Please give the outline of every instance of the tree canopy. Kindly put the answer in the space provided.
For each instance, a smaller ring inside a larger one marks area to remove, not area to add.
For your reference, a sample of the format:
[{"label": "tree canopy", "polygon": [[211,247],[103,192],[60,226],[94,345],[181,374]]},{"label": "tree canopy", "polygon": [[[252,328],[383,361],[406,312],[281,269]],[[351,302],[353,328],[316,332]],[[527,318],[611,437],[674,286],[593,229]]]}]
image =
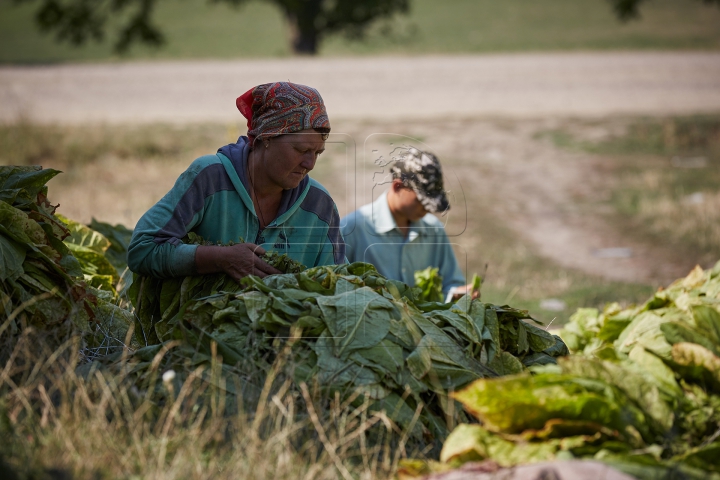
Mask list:
[{"label": "tree canopy", "polygon": [[[609,0],[616,16],[621,20],[625,21],[640,18],[640,6],[647,1],[645,0]],[[715,4],[720,6],[720,0],[698,0],[705,4]]]},{"label": "tree canopy", "polygon": [[[59,41],[81,46],[90,41],[103,41],[108,34],[110,22],[118,26],[118,33],[112,40],[115,50],[119,53],[125,52],[134,44],[161,45],[166,41],[161,26],[157,25],[153,17],[154,9],[159,2],[169,0],[14,0],[15,3],[39,3],[34,17],[38,26],[42,31],[53,33]],[[411,0],[262,0],[279,8],[288,22],[291,30],[290,40],[293,51],[300,54],[316,54],[324,38],[331,34],[341,33],[352,39],[361,39],[375,20],[398,14],[406,14],[409,10]],[[639,18],[642,5],[648,0],[608,0],[617,18],[626,21]],[[223,3],[238,7],[247,4],[251,0],[207,0],[211,3]],[[693,0],[708,4],[720,5],[720,0]]]},{"label": "tree canopy", "polygon": [[[120,53],[127,51],[133,44],[138,43],[158,46],[166,42],[161,29],[153,20],[153,9],[160,0],[15,0],[16,3],[40,2],[35,18],[40,29],[47,32],[53,32],[58,40],[80,46],[90,41],[102,41],[106,37],[109,20],[119,21],[119,33],[113,41],[115,50]],[[264,0],[275,5],[282,11],[290,26],[292,47],[295,53],[315,54],[323,38],[332,33],[342,33],[353,39],[362,38],[374,20],[400,13],[408,13],[410,0]],[[208,0],[212,3],[226,3],[235,6],[246,4],[250,0]]]}]

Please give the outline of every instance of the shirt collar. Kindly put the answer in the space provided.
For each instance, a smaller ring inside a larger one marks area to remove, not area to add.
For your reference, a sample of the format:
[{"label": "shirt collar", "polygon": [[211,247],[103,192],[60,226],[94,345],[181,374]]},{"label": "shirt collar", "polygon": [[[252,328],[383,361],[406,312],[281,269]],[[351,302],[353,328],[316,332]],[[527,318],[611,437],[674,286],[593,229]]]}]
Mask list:
[{"label": "shirt collar", "polygon": [[[399,228],[389,208],[387,197],[387,192],[384,192],[372,205],[372,217],[374,228],[377,233],[383,234]],[[410,222],[409,241],[415,238],[421,233],[423,229],[418,227],[420,226],[420,221],[416,222]]]}]

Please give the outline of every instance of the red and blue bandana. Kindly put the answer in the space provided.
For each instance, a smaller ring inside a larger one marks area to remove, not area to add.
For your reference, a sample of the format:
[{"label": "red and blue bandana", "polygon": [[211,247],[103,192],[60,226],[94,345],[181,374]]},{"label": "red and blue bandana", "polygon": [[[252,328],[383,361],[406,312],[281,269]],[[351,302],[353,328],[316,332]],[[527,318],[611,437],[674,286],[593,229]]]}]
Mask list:
[{"label": "red and blue bandana", "polygon": [[248,131],[247,135],[252,146],[256,138],[267,138],[309,129],[318,129],[328,134],[330,130],[330,124],[324,103],[318,91],[312,87],[286,82],[276,82],[256,86],[236,99],[236,104],[238,109],[247,120]]}]

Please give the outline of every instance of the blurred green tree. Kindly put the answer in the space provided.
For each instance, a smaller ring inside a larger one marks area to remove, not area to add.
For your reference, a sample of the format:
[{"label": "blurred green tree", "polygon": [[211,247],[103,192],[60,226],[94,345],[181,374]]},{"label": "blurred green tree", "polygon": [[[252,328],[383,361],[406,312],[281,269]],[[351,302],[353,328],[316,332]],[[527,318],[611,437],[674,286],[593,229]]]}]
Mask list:
[{"label": "blurred green tree", "polygon": [[[640,18],[640,10],[639,8],[641,4],[646,2],[646,0],[609,0],[616,15],[619,19],[625,21]],[[720,6],[720,0],[698,0],[705,4],[715,4]]]},{"label": "blurred green tree", "polygon": [[[34,18],[41,31],[53,32],[58,40],[80,46],[89,41],[102,41],[106,35],[109,19],[119,22],[119,32],[114,42],[114,49],[120,53],[127,51],[134,43],[161,46],[165,40],[160,27],[153,22],[153,10],[158,0],[13,0],[17,3],[40,2]],[[408,13],[410,0],[263,0],[276,5],[283,12],[291,28],[291,40],[293,52],[300,54],[316,54],[323,37],[333,33],[342,33],[352,39],[361,39],[374,20],[400,13]],[[226,3],[236,6],[241,6],[250,0],[207,0],[213,3]]]}]

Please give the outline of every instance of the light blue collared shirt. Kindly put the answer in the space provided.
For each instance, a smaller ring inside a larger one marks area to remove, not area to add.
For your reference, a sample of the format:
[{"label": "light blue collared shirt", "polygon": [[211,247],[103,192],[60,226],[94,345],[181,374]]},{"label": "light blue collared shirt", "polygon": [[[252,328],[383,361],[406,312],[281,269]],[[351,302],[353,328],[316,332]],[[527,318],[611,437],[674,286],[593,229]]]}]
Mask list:
[{"label": "light blue collared shirt", "polygon": [[443,291],[444,297],[452,287],[461,286],[467,283],[449,242],[442,223],[433,214],[428,214],[416,222],[411,222],[407,238],[399,229],[389,209],[386,192],[374,202],[366,205],[348,215],[341,220],[341,230],[347,246],[346,253],[349,262],[361,261],[373,264],[381,274],[391,279],[399,280],[409,285],[415,285],[414,276],[415,271],[424,269],[430,266],[438,268],[443,280]]}]

